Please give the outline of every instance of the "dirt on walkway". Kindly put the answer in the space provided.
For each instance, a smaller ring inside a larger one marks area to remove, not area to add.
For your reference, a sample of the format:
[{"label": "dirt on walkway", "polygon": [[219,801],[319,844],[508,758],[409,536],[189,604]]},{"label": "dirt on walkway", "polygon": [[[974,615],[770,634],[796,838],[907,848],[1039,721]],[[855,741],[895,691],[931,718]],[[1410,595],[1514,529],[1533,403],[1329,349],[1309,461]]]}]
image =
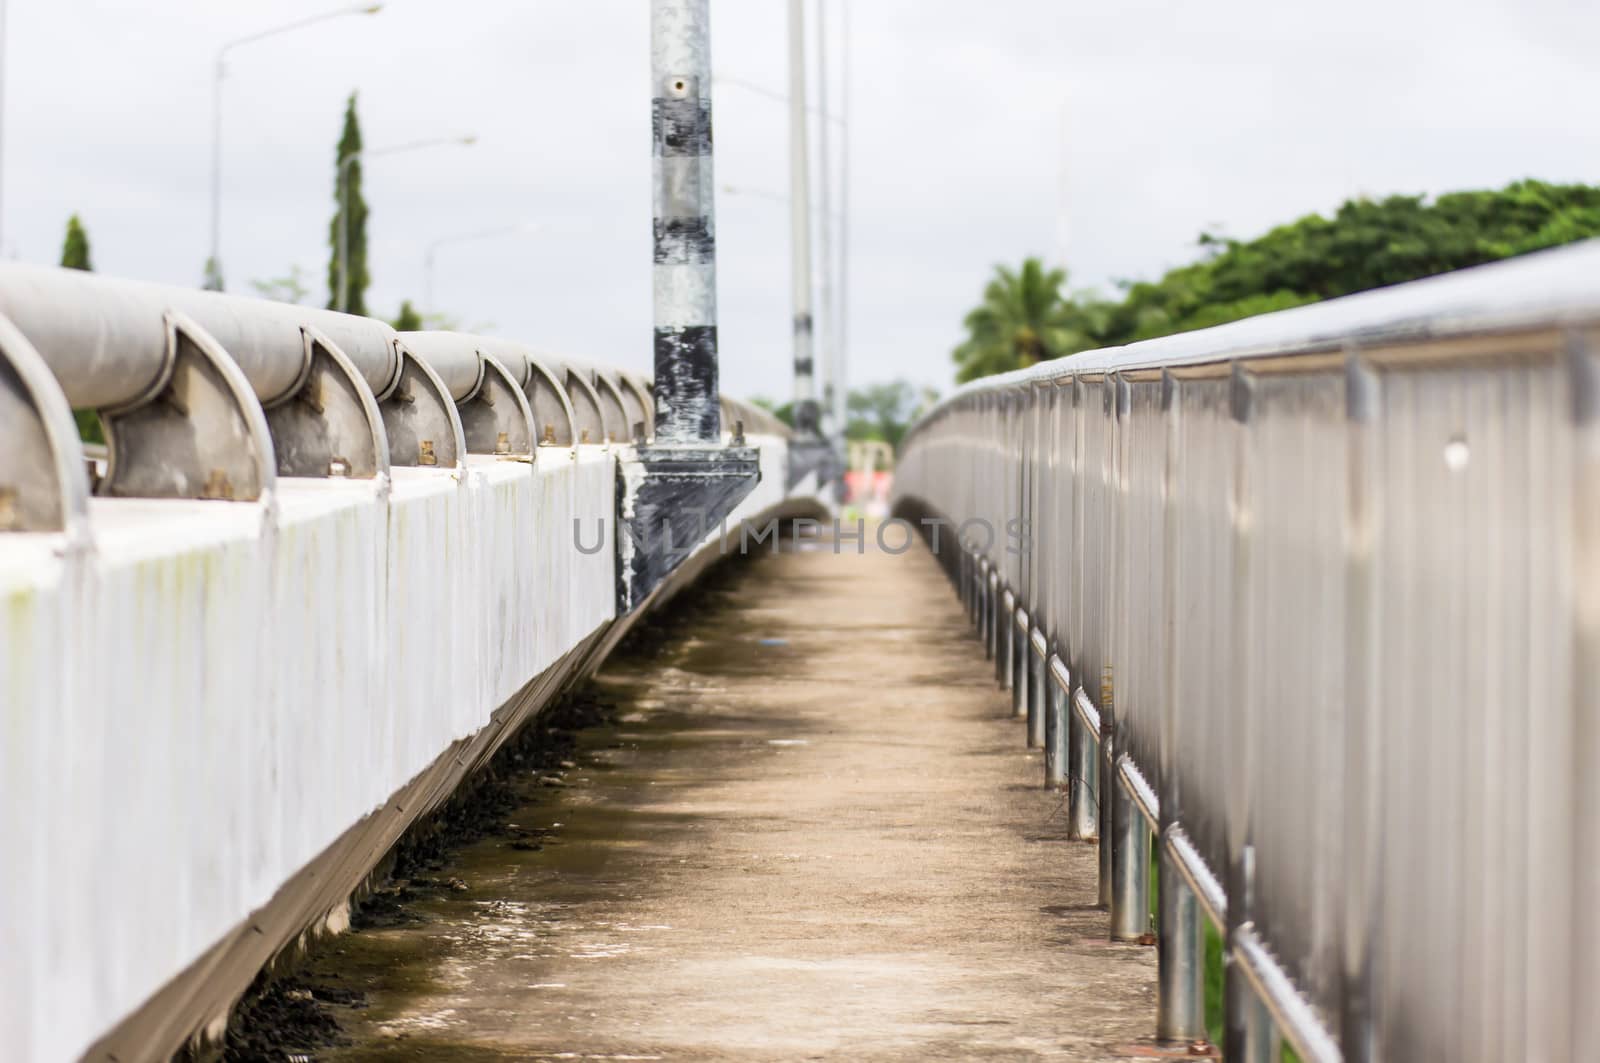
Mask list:
[{"label": "dirt on walkway", "polygon": [[1154,949],[1106,943],[1106,915],[1095,907],[1095,849],[1066,840],[1062,798],[1041,788],[1042,775],[944,576],[921,545],[900,556],[823,545],[731,563],[671,637],[613,660],[598,683],[612,721],[584,732],[562,771],[540,776],[536,798],[506,813],[506,829],[459,851],[439,877],[449,888],[415,890],[405,919],[379,922],[344,937],[309,966],[305,994],[330,1004],[349,1044],[315,1053],[323,1060],[679,1059],[1127,1059],[1130,1042],[1147,1042],[1154,1025]]}]

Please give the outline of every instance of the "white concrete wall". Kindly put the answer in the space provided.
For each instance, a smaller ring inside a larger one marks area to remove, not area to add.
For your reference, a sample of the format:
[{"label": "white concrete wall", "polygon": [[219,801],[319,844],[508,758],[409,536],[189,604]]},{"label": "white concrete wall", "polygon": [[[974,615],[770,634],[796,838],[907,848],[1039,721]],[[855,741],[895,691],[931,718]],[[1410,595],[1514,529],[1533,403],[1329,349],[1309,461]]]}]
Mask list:
[{"label": "white concrete wall", "polygon": [[57,535],[8,535],[0,554],[0,1037],[7,1060],[73,1059],[274,894],[291,875],[430,764],[452,741],[475,733],[518,688],[613,617],[613,547],[585,556],[573,546],[572,517],[614,513],[615,456],[600,447],[540,450],[538,465],[475,458],[464,472],[397,468],[390,490],[372,481],[284,480],[269,504],[94,499],[91,549],[72,555]]},{"label": "white concrete wall", "polygon": [[[98,499],[91,502],[91,547],[73,551],[62,536],[10,534],[0,540],[0,1049],[7,1060],[72,1060],[268,901],[291,876],[427,768],[452,742],[476,734],[522,686],[613,619],[616,449],[540,449],[537,465],[474,456],[465,471],[395,468],[392,482],[286,479],[264,504]],[[783,501],[787,451],[780,437],[751,437],[761,450],[762,482],[729,520],[755,516]]]}]

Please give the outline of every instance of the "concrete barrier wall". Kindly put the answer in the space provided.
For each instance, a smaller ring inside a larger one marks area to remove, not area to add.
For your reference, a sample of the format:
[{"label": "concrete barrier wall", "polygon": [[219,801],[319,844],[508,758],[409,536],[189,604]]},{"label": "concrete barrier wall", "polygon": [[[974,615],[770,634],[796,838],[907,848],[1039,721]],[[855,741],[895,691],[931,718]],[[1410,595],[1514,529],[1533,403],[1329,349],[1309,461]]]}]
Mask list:
[{"label": "concrete barrier wall", "polygon": [[[496,710],[613,620],[616,447],[540,448],[536,464],[472,455],[464,469],[395,468],[391,480],[279,479],[275,495],[259,503],[93,498],[89,548],[54,534],[11,534],[0,552],[0,855],[0,1027],[10,1060],[74,1059],[246,920],[342,835],[428,769],[445,750],[483,730]],[[761,450],[764,479],[733,519],[770,511],[784,500],[785,445],[780,437],[752,437]]]}]

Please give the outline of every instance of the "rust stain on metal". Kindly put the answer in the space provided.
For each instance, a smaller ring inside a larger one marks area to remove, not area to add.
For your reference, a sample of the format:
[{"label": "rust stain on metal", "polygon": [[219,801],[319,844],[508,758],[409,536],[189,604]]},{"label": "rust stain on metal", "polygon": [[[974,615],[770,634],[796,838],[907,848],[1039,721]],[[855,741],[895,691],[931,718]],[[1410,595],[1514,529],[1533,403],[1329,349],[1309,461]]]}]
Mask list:
[{"label": "rust stain on metal", "polygon": [[213,468],[210,473],[202,489],[202,497],[207,499],[224,500],[232,500],[234,496],[234,488],[225,470]]}]

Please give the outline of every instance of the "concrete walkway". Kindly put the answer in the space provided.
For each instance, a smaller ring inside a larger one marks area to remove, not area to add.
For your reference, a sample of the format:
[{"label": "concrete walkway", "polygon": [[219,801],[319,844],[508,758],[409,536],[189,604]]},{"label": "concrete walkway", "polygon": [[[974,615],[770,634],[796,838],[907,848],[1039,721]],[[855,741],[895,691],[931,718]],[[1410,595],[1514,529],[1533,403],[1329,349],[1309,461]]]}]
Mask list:
[{"label": "concrete walkway", "polygon": [[1065,840],[1061,798],[1040,789],[1041,773],[948,584],[926,551],[834,555],[826,546],[741,562],[663,651],[616,660],[603,677],[604,695],[619,702],[619,724],[591,732],[562,789],[509,817],[520,826],[554,831],[540,853],[488,839],[461,854],[457,892],[424,904],[424,924],[352,935],[350,975],[369,1003],[340,1017],[356,1044],[325,1059],[1125,1059],[1154,1032],[1154,949],[1106,944],[1106,916],[1095,908],[1095,849]]}]

